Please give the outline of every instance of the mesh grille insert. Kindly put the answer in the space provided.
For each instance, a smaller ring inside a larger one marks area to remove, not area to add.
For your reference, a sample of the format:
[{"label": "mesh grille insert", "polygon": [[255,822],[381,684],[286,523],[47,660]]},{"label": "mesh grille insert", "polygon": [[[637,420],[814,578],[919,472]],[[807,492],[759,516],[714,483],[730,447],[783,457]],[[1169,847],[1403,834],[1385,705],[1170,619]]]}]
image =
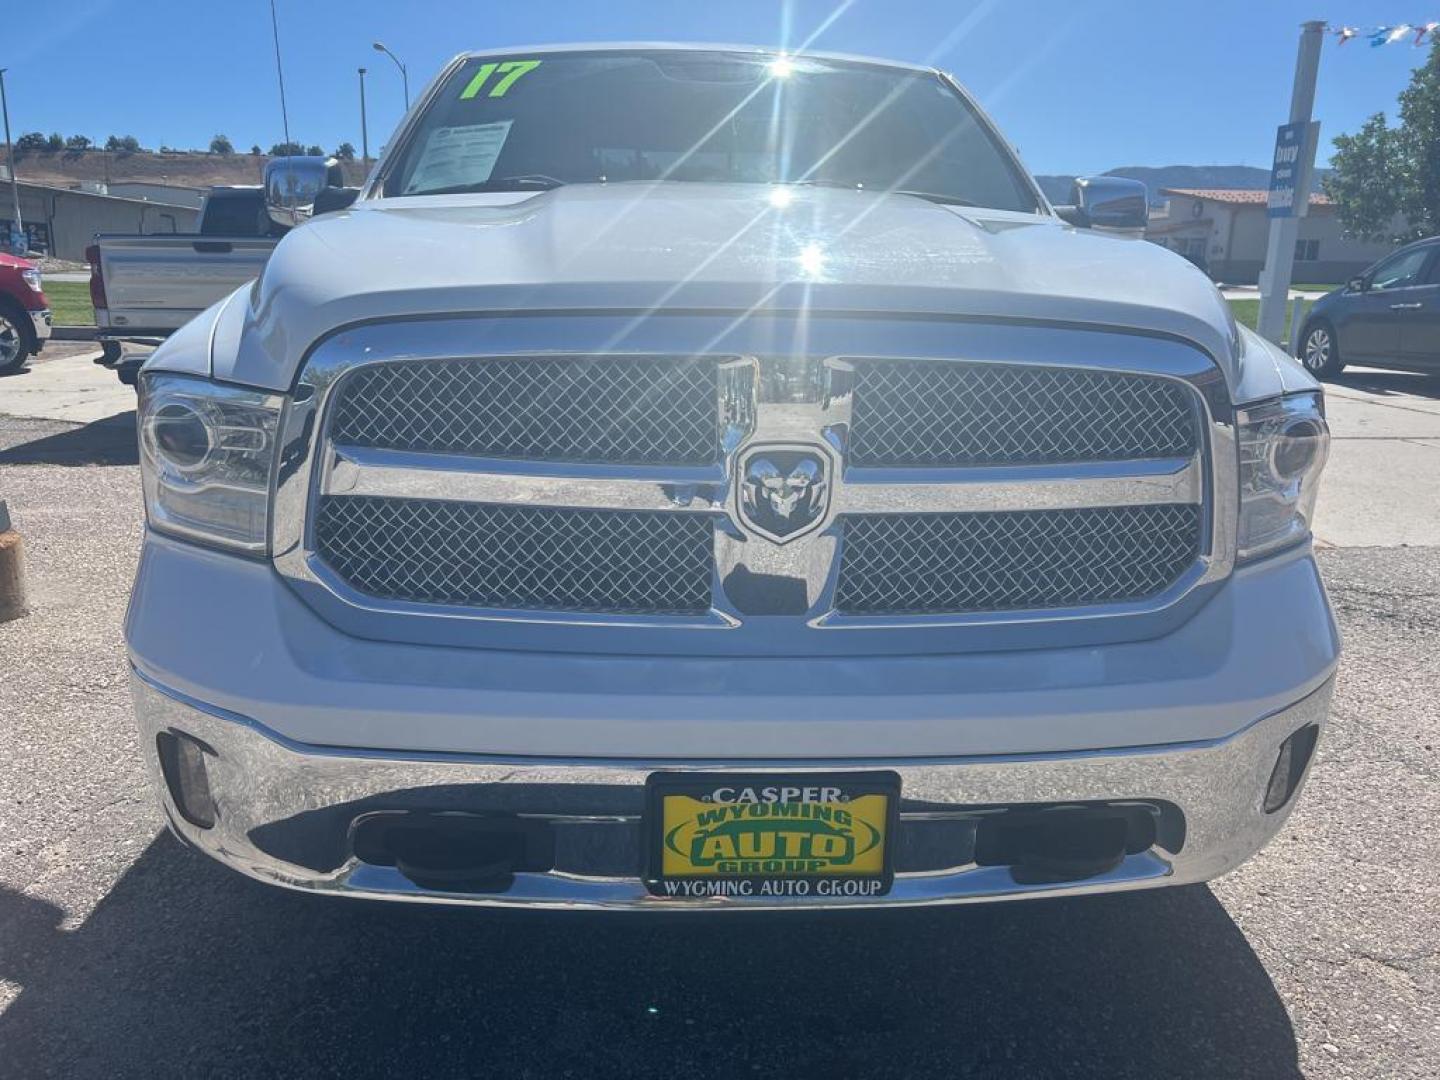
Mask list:
[{"label": "mesh grille insert", "polygon": [[338,388],[329,437],[338,444],[440,453],[460,453],[494,457],[605,463],[704,465],[719,459],[717,365],[713,359],[634,357],[540,357],[386,363],[359,369]]},{"label": "mesh grille insert", "polygon": [[331,495],[320,499],[316,529],[316,548],[329,565],[352,587],[371,596],[415,602],[515,609],[546,609],[596,612],[701,614],[710,608],[713,549],[711,520],[703,514],[513,507],[434,500]]},{"label": "mesh grille insert", "polygon": [[1047,511],[857,515],[846,519],[844,548],[836,598],[837,610],[855,614],[914,614],[979,612],[1123,602],[1153,596],[1175,582],[1200,554],[1201,508],[1187,503]]},{"label": "mesh grille insert", "polygon": [[1191,456],[1198,445],[1197,418],[1189,389],[1171,380],[1153,376],[1071,369],[933,361],[872,361],[858,361],[849,458],[857,466],[946,466],[1053,463]]}]

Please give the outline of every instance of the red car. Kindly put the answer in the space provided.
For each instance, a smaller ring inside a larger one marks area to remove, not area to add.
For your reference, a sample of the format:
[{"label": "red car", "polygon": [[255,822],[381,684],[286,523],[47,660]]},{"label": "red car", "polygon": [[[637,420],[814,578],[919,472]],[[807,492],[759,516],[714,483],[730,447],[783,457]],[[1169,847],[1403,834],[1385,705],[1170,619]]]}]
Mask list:
[{"label": "red car", "polygon": [[38,352],[51,335],[52,316],[47,299],[41,288],[41,273],[33,263],[23,259],[0,253],[0,375],[10,374],[19,370],[31,355]]}]

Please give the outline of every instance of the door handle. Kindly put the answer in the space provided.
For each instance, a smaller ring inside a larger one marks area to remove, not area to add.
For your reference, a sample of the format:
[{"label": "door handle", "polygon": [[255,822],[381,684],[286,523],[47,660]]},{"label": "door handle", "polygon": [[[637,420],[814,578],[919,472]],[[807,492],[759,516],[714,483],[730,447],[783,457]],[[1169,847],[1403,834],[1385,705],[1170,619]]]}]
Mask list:
[{"label": "door handle", "polygon": [[1390,310],[1413,310],[1423,308],[1422,302],[1410,302],[1408,303],[1395,303],[1390,305]]}]

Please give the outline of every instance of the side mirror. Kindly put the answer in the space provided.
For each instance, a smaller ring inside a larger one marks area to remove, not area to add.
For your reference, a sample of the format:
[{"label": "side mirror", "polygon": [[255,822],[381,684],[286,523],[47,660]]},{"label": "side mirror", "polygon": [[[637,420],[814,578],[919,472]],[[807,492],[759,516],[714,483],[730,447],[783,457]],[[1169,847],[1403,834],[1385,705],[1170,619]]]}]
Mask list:
[{"label": "side mirror", "polygon": [[1357,293],[1367,291],[1368,285],[1364,276],[1358,276],[1349,280],[1346,287],[1348,291]]},{"label": "side mirror", "polygon": [[1072,191],[1072,204],[1055,207],[1058,215],[1064,220],[1078,227],[1118,231],[1137,232],[1144,229],[1148,221],[1148,190],[1143,182],[1127,178],[1106,176],[1076,178]]},{"label": "side mirror", "polygon": [[[264,185],[267,210],[272,220],[279,224],[292,227],[302,223],[316,213],[339,207],[325,206],[327,189],[344,187],[344,173],[337,159],[315,156],[278,157],[267,164],[264,175]],[[317,210],[317,202],[323,205]]]},{"label": "side mirror", "polygon": [[328,186],[317,195],[313,208],[313,214],[318,215],[347,208],[355,202],[360,192],[360,187],[342,187]]}]

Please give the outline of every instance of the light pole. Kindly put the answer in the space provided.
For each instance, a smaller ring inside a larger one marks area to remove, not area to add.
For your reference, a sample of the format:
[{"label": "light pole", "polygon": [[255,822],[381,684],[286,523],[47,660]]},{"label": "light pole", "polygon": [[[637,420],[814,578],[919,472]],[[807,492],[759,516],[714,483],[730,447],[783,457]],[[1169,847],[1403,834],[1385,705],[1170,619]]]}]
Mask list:
[{"label": "light pole", "polygon": [[358,67],[360,99],[360,107],[362,130],[362,167],[368,169],[368,127],[366,113],[365,84],[366,67]]},{"label": "light pole", "polygon": [[406,111],[408,112],[410,104],[408,88],[408,72],[406,67],[392,51],[379,41],[374,41],[373,46],[375,51],[384,53],[394,62],[399,69],[402,76],[402,81]]},{"label": "light pole", "polygon": [[[8,116],[8,101],[5,93],[4,76],[6,69],[0,68],[0,111],[3,115],[8,164],[10,173],[14,217],[12,229],[12,237],[24,236],[20,206],[17,176]],[[17,253],[24,254],[23,250]]]}]

